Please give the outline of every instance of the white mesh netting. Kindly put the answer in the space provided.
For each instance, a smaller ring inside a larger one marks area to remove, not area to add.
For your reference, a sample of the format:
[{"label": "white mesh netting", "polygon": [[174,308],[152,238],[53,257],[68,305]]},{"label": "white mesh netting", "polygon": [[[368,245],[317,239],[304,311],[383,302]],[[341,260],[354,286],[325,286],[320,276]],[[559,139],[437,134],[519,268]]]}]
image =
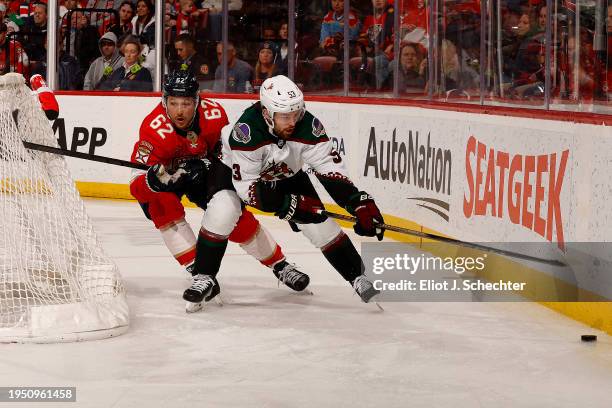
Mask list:
[{"label": "white mesh netting", "polygon": [[117,267],[102,249],[62,156],[28,150],[22,144],[23,140],[57,147],[57,141],[36,97],[24,83],[23,77],[17,73],[0,76],[0,341],[37,342],[74,341],[111,337],[123,333],[128,326],[128,311],[124,289]]}]

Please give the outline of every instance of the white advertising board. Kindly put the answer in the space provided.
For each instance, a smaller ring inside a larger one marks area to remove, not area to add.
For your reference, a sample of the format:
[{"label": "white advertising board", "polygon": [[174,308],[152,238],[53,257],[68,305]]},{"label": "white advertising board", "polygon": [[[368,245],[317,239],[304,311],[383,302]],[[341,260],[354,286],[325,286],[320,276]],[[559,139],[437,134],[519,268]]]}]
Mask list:
[{"label": "white advertising board", "polygon": [[[612,127],[585,124],[455,112],[409,107],[309,102],[308,107],[324,124],[329,137],[345,159],[351,175],[358,187],[372,193],[385,213],[411,220],[434,230],[462,239],[476,241],[553,241],[562,248],[566,241],[612,241],[612,212],[610,175],[612,171]],[[54,124],[60,144],[69,149],[128,160],[137,137],[141,120],[158,103],[159,97],[59,96],[62,114]],[[74,159],[69,159],[74,178],[80,181],[127,184],[130,171],[124,168]],[[232,123],[253,100],[220,99]]]}]

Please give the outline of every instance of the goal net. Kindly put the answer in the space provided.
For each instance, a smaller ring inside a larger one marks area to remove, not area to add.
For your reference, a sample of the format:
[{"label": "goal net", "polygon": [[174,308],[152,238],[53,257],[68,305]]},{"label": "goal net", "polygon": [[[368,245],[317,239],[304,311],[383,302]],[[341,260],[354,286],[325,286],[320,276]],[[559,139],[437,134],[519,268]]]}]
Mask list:
[{"label": "goal net", "polygon": [[126,331],[128,324],[128,309],[123,285],[116,265],[102,250],[70,174],[63,156],[33,151],[24,148],[22,140],[58,147],[51,127],[36,97],[25,84],[24,78],[19,74],[0,75],[0,342],[55,342],[88,340],[116,336]]}]

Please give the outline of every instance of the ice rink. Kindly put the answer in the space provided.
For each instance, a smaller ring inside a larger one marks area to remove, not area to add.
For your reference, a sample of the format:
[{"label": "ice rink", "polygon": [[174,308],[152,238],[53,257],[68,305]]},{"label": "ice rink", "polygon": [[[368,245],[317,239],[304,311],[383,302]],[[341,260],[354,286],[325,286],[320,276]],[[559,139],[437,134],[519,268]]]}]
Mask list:
[{"label": "ice rink", "polygon": [[[169,255],[158,234],[135,202],[86,200],[87,208],[107,253],[117,262],[127,288],[131,315],[131,329],[121,337],[91,342],[40,345],[0,344],[0,386],[77,386],[77,403],[5,403],[0,406],[137,407],[474,407],[612,407],[612,338],[533,303],[386,303],[384,314],[373,305],[363,304],[348,286],[301,234],[293,233],[285,223],[270,217],[259,217],[283,247],[289,259],[310,275],[313,296],[295,293],[278,284],[272,273],[244,254],[238,246],[230,244],[219,277],[226,305],[209,304],[203,312],[186,315],[181,294],[188,284],[183,271]],[[200,210],[188,209],[188,219],[194,228],[199,227]],[[595,343],[580,343],[580,334],[595,333],[600,339]]]}]

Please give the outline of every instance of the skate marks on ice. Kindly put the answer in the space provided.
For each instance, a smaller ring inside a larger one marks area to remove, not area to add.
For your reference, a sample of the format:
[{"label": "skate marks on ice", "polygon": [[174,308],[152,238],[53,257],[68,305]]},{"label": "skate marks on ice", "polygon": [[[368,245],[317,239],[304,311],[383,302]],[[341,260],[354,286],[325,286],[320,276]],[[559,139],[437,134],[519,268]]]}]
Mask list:
[{"label": "skate marks on ice", "polygon": [[[324,258],[304,249],[310,244],[272,218],[260,217],[283,247],[291,261],[299,265],[310,275],[314,297],[279,287],[272,273],[241,254],[240,249],[231,245],[219,276],[225,306],[206,305],[203,312],[187,315],[181,295],[188,285],[183,273],[166,252],[154,229],[137,228],[130,239],[106,238],[90,210],[107,252],[117,260],[127,288],[131,314],[131,329],[123,336],[98,342],[38,347],[8,346],[0,361],[0,381],[9,384],[69,384],[79,386],[79,407],[182,407],[186,406],[263,407],[376,407],[517,407],[554,406],[560,408],[573,406],[610,407],[609,385],[612,380],[612,343],[607,335],[599,335],[598,343],[586,346],[578,341],[586,327],[534,304],[413,303],[385,303],[387,311],[381,314],[374,305],[362,303],[349,285],[325,267]],[[117,220],[105,220],[104,231],[111,231],[120,225],[147,225],[140,209],[135,203],[95,202],[99,215],[117,214]],[[199,225],[200,211],[188,210],[190,224]]]}]

